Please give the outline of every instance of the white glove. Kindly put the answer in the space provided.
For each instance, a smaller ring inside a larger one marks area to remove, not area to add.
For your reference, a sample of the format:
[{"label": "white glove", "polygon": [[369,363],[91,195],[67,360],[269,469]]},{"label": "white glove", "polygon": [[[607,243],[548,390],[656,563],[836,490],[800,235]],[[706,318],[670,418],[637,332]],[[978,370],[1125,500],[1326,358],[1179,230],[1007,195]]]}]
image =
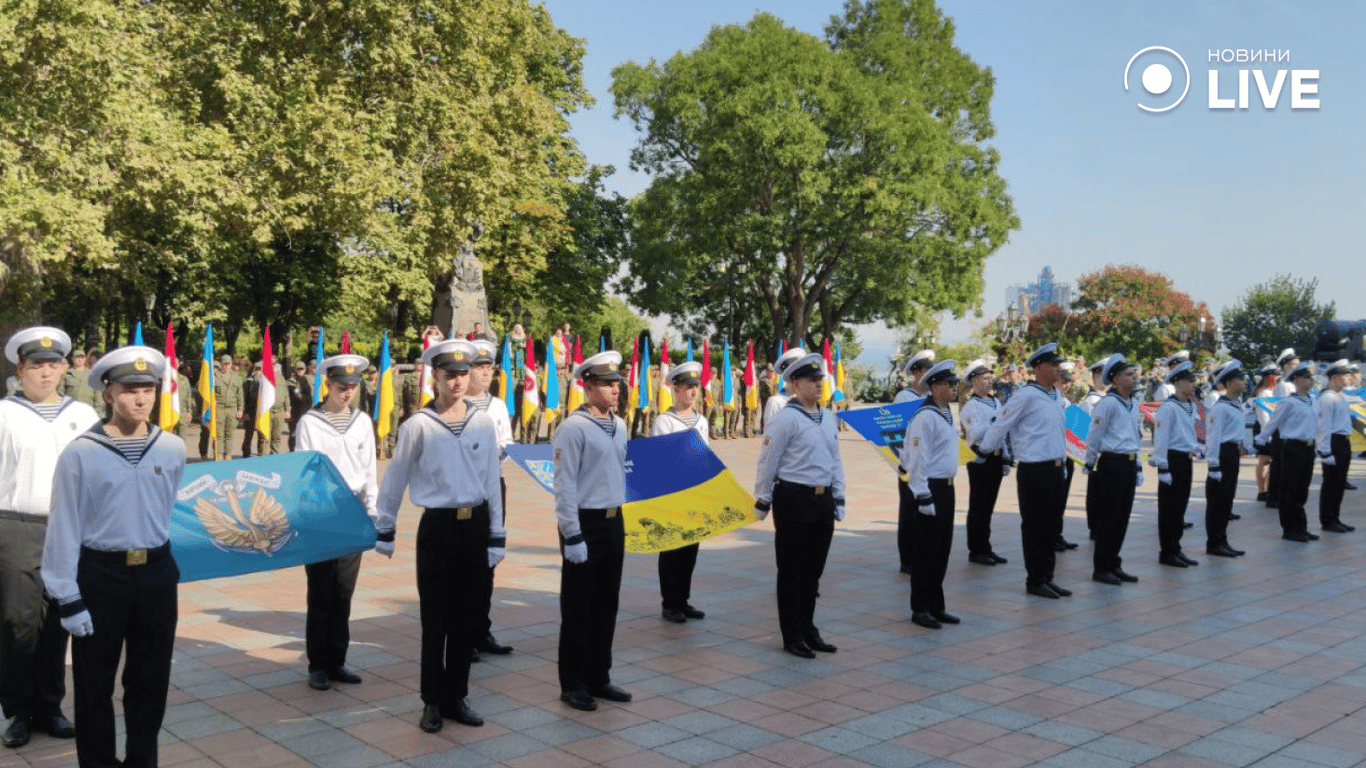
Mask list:
[{"label": "white glove", "polygon": [[386,542],[382,541],[377,541],[374,547],[374,551],[385,556],[385,557],[392,558],[395,550],[395,542],[391,541]]},{"label": "white glove", "polygon": [[566,545],[564,548],[564,559],[571,563],[578,564],[584,563],[587,559],[588,555],[588,549],[585,542],[581,542],[573,545]]},{"label": "white glove", "polygon": [[932,499],[927,499],[921,500],[917,499],[919,514],[930,516],[935,516],[935,507]]},{"label": "white glove", "polygon": [[1139,469],[1136,474],[1136,486],[1142,486],[1144,482],[1144,477],[1143,470]]},{"label": "white glove", "polygon": [[1173,477],[1170,472],[1163,471],[1159,471],[1158,476],[1160,484],[1172,485],[1173,481]]},{"label": "white glove", "polygon": [[754,508],[754,513],[758,518],[761,521],[765,520],[769,513],[769,509],[762,508],[757,505]]},{"label": "white glove", "polygon": [[1093,470],[1091,466],[1092,465],[1084,464],[1082,466],[1082,472],[1084,475],[1088,475],[1092,474]]},{"label": "white glove", "polygon": [[1330,454],[1331,455],[1322,458],[1322,464],[1325,466],[1336,466],[1336,460],[1335,456]]},{"label": "white glove", "polygon": [[1218,482],[1222,481],[1222,472],[1219,470],[1210,470],[1207,476],[1209,480]]},{"label": "white glove", "polygon": [[1008,465],[1002,465],[1002,477],[1008,477],[1011,471],[1011,467]]},{"label": "white glove", "polygon": [[60,619],[61,626],[73,636],[78,637],[85,637],[93,634],[93,626],[91,614],[86,609],[70,617]]},{"label": "white glove", "polygon": [[846,513],[845,505],[842,503],[836,503],[834,510],[834,517],[836,521],[843,521]]},{"label": "white glove", "polygon": [[1060,470],[1062,478],[1066,480],[1068,473],[1067,464],[1068,460],[1064,458],[1064,463],[1060,466]]},{"label": "white glove", "polygon": [[506,547],[489,547],[487,550],[489,567],[492,568],[496,567],[506,556]]}]

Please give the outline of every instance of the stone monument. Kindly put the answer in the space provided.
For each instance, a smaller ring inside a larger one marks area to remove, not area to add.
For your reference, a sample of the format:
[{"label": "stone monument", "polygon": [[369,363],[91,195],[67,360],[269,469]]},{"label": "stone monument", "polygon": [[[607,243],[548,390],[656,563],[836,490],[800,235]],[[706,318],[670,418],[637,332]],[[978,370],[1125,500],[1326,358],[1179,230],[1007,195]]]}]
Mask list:
[{"label": "stone monument", "polygon": [[474,253],[474,245],[483,235],[483,226],[476,223],[468,240],[461,245],[459,253],[452,266],[446,292],[437,291],[433,303],[433,324],[448,335],[453,331],[463,337],[470,333],[477,321],[488,333],[488,310],[484,284],[482,264]]}]

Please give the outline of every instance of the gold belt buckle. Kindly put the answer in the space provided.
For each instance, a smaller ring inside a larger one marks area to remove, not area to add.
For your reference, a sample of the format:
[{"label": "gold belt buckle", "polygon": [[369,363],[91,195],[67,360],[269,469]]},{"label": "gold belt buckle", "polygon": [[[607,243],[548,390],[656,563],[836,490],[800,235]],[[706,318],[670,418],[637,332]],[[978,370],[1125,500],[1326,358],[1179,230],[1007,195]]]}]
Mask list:
[{"label": "gold belt buckle", "polygon": [[902,482],[909,483],[909,474],[904,472],[900,472],[902,473],[898,473],[898,479]]},{"label": "gold belt buckle", "polygon": [[1137,453],[1127,453],[1126,456],[1129,461],[1136,461],[1137,457]]},{"label": "gold belt buckle", "polygon": [[473,508],[471,507],[459,507],[457,510],[457,520],[471,520]]},{"label": "gold belt buckle", "polygon": [[620,508],[618,507],[610,507],[605,510],[605,517],[609,519],[616,517]]},{"label": "gold belt buckle", "polygon": [[946,479],[946,484],[951,487],[954,485],[954,478],[951,477]]},{"label": "gold belt buckle", "polygon": [[814,486],[814,494],[818,496],[824,495],[826,488],[825,486]]},{"label": "gold belt buckle", "polygon": [[125,565],[130,566],[146,565],[147,561],[147,550],[142,549],[132,550],[126,552]]},{"label": "gold belt buckle", "polygon": [[1063,463],[1061,459],[1059,460],[1055,460],[1052,464],[1056,467],[1061,467]]}]

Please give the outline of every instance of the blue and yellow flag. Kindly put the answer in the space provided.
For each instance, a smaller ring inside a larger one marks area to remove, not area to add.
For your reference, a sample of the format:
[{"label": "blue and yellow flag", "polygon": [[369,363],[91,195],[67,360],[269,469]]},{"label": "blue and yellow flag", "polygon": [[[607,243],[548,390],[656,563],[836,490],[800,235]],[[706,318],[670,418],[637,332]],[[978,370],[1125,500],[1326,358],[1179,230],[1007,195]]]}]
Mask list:
[{"label": "blue and yellow flag", "polygon": [[693,342],[692,338],[689,336],[687,351],[686,362],[694,362]]},{"label": "blue and yellow flag", "polygon": [[142,328],[142,324],[139,320],[136,324],[132,334],[132,339],[131,344],[134,346],[144,346]]},{"label": "blue and yellow flag", "polygon": [[505,334],[502,350],[501,369],[499,398],[505,403],[509,414],[516,414],[514,396],[512,352],[509,335]]},{"label": "blue and yellow flag", "polygon": [[[911,418],[924,402],[922,398],[905,402],[849,411],[839,411],[836,416],[848,424],[861,436],[875,447],[881,457],[899,470],[901,453],[907,427]],[[958,463],[964,464],[977,458],[970,448],[960,437]]]},{"label": "blue and yellow flag", "polygon": [[736,410],[737,406],[732,374],[729,341],[725,340],[723,358],[723,369],[721,374],[723,379],[722,388],[722,403],[724,410]]},{"label": "blue and yellow flag", "polygon": [[[676,549],[743,527],[758,520],[753,511],[754,500],[694,430],[629,441],[627,450],[626,501],[622,513],[626,536],[625,547],[628,552],[646,554]],[[515,463],[539,482],[544,489],[553,494],[554,473],[553,448],[550,444],[511,444],[505,450]]]},{"label": "blue and yellow flag", "polygon": [[383,438],[387,437],[390,432],[393,413],[395,406],[393,374],[390,349],[387,330],[383,336],[377,380],[378,391],[374,399],[372,417],[374,419],[378,437]]},{"label": "blue and yellow flag", "polygon": [[322,365],[325,355],[324,350],[325,332],[325,328],[320,325],[315,353],[315,376],[313,390],[313,405],[316,405],[324,399],[326,393],[324,388],[325,378],[323,375]]},{"label": "blue and yellow flag", "polygon": [[547,423],[551,423],[560,416],[560,405],[558,389],[558,377],[556,367],[556,360],[554,352],[555,340],[553,334],[547,338],[544,388],[545,396],[545,418]]},{"label": "blue and yellow flag", "polygon": [[835,345],[833,378],[834,378],[834,388],[833,403],[839,403],[845,400],[847,396],[844,390],[846,382],[846,374],[842,358],[840,345],[838,340]]},{"label": "blue and yellow flag", "polygon": [[651,405],[651,387],[649,378],[650,358],[650,343],[649,336],[647,335],[642,338],[640,361],[637,372],[638,397],[637,398],[636,407],[642,410],[649,410]]},{"label": "blue and yellow flag", "polygon": [[170,534],[183,582],[237,575],[326,561],[371,548],[376,540],[375,528],[362,503],[349,488],[331,461],[320,452],[308,451],[253,458],[188,465],[170,522]]},{"label": "blue and yellow flag", "polygon": [[197,383],[197,388],[203,404],[201,422],[208,431],[210,438],[217,438],[216,402],[215,383],[213,330],[210,322],[207,327],[200,368]]}]

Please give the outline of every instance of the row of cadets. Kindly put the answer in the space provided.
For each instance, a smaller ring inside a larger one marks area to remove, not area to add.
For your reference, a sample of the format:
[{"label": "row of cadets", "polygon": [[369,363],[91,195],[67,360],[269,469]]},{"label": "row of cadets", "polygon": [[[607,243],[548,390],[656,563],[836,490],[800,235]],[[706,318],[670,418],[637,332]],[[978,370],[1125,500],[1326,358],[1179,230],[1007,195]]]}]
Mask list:
[{"label": "row of cadets", "polygon": [[1000,449],[1008,436],[1016,461],[1017,494],[1021,519],[1021,533],[1027,577],[1026,590],[1028,594],[1051,599],[1070,596],[1072,592],[1056,584],[1054,577],[1056,558],[1055,544],[1060,533],[1066,500],[1062,494],[1066,471],[1065,418],[1055,385],[1063,358],[1057,354],[1057,343],[1053,342],[1038,348],[1025,362],[1034,372],[1034,381],[1020,387],[1010,396],[979,445],[979,454],[990,454]]},{"label": "row of cadets", "polygon": [[[169,541],[169,522],[185,466],[185,442],[148,423],[165,363],[162,354],[146,346],[118,348],[99,360],[89,375],[89,382],[112,407],[112,417],[79,434],[58,457],[53,478],[52,507],[40,569],[47,593],[58,602],[62,626],[73,635],[72,656],[78,762],[83,766],[156,767],[159,732],[165,712],[176,627],[179,572]],[[125,722],[125,758],[120,762],[116,755],[113,693],[121,656],[124,660],[122,705]]]},{"label": "row of cadets", "polygon": [[[1283,532],[1282,539],[1302,542],[1317,540],[1318,536],[1308,532],[1304,507],[1313,470],[1317,432],[1317,421],[1309,394],[1314,379],[1307,363],[1299,363],[1289,371],[1282,383],[1294,387],[1294,393],[1279,400],[1275,411],[1255,440],[1256,445],[1272,444],[1271,486],[1279,494],[1275,497]],[[1281,445],[1278,453],[1274,447],[1277,441]]]},{"label": "row of cadets", "polygon": [[489,572],[507,553],[500,485],[500,451],[493,420],[466,398],[476,347],[465,340],[447,340],[428,347],[421,360],[432,371],[436,398],[401,427],[394,454],[379,491],[376,551],[390,557],[394,552],[396,518],[406,489],[414,505],[425,508],[417,530],[416,561],[421,631],[420,689],[424,707],[418,726],[431,734],[442,729],[444,717],[475,727],[484,723],[467,701],[469,668]]},{"label": "row of cadets", "polygon": [[[1108,360],[1102,359],[1091,364],[1088,369],[1091,375],[1091,382],[1088,392],[1078,403],[1079,407],[1089,415],[1093,414],[1094,408],[1107,393],[1107,387],[1104,381],[1103,370]],[[1095,511],[1098,505],[1096,498],[1096,485],[1088,476],[1085,503],[1086,518],[1089,536],[1093,541],[1096,537],[1095,528]]]},{"label": "row of cadets", "polygon": [[1317,451],[1323,466],[1320,499],[1320,522],[1323,530],[1339,533],[1352,532],[1354,527],[1343,523],[1340,518],[1340,506],[1346,486],[1351,457],[1350,438],[1352,430],[1352,412],[1342,392],[1352,373],[1349,360],[1341,359],[1329,366],[1325,373],[1327,385],[1317,399],[1318,422]]},{"label": "row of cadets", "polygon": [[1084,472],[1088,475],[1087,510],[1095,544],[1093,559],[1093,580],[1105,584],[1116,585],[1126,582],[1137,582],[1138,578],[1124,571],[1120,554],[1127,532],[1137,486],[1144,480],[1138,458],[1141,442],[1141,415],[1135,394],[1138,383],[1139,366],[1116,352],[1103,362],[1100,376],[1102,386],[1109,385],[1109,391],[1091,409],[1092,420],[1087,439]]},{"label": "row of cadets", "polygon": [[822,355],[812,352],[792,362],[784,369],[783,377],[792,399],[767,423],[758,461],[755,489],[755,513],[763,520],[772,509],[774,517],[778,615],[785,651],[803,658],[815,658],[815,651],[834,653],[838,648],[824,640],[814,623],[815,604],[836,521],[844,520],[845,512],[845,478],[839,450],[835,415],[819,406],[824,367]]},{"label": "row of cadets", "polygon": [[[898,477],[898,494],[899,508],[897,535],[899,566],[900,574],[913,574],[913,554],[916,523],[914,519],[915,500],[904,481]],[[926,393],[917,386],[925,371],[929,370],[934,364],[935,353],[929,349],[922,349],[913,355],[903,366],[902,372],[907,378],[907,385],[894,395],[893,404],[911,402],[925,397]]]},{"label": "row of cadets", "polygon": [[957,434],[953,426],[951,403],[956,399],[959,381],[954,360],[945,360],[928,369],[918,380],[919,388],[928,394],[911,418],[905,433],[901,459],[901,467],[915,507],[902,512],[913,517],[915,528],[910,600],[913,624],[938,630],[944,624],[959,624],[960,619],[946,611],[943,584],[952,543],[955,502],[953,483],[958,464]]},{"label": "row of cadets", "polygon": [[[1267,430],[1271,418],[1269,415],[1262,428],[1262,435],[1265,439],[1258,441],[1256,445],[1266,445],[1267,454],[1270,458],[1267,480],[1267,496],[1265,500],[1266,505],[1271,508],[1279,508],[1284,465],[1277,465],[1283,451],[1283,436],[1273,429],[1269,434]],[[1297,389],[1290,376],[1300,363],[1298,356],[1293,348],[1286,348],[1278,355],[1275,364],[1279,371],[1278,380],[1269,393],[1271,397],[1285,399],[1295,395]]]},{"label": "row of cadets", "polygon": [[567,416],[553,440],[556,471],[554,481],[556,516],[563,559],[560,590],[561,625],[558,649],[558,673],[562,700],[574,709],[594,711],[599,699],[627,703],[633,696],[611,682],[612,650],[624,559],[624,522],[620,511],[626,499],[625,474],[627,426],[614,412],[623,378],[620,372],[621,354],[606,350],[590,357],[574,368],[573,377],[584,382],[585,404]]},{"label": "row of cadets", "polygon": [[[378,489],[374,430],[369,416],[361,409],[351,407],[369,363],[363,356],[343,354],[324,359],[319,368],[328,385],[325,399],[302,414],[294,426],[295,451],[319,451],[328,457],[373,519],[378,519],[377,503]],[[316,690],[328,690],[333,682],[360,684],[361,677],[345,664],[349,643],[349,620],[352,600],[361,565],[361,552],[342,557],[305,565],[307,589],[305,634],[309,685]]]},{"label": "row of cadets", "polygon": [[[469,398],[477,410],[486,412],[493,422],[500,455],[500,470],[499,479],[503,518],[499,523],[506,530],[506,482],[501,473],[502,461],[506,460],[506,447],[513,442],[511,420],[505,401],[493,396],[490,390],[495,368],[496,348],[493,342],[483,339],[476,339],[472,342],[475,348],[475,357],[470,376]],[[514,649],[498,642],[492,631],[491,614],[495,564],[490,564],[486,587],[475,631],[475,649],[471,656],[471,661],[476,661],[480,652],[498,655],[509,655]]]},{"label": "row of cadets", "polygon": [[1168,370],[1163,382],[1154,390],[1154,401],[1160,404],[1165,402],[1175,394],[1176,388],[1169,375],[1182,363],[1190,361],[1190,354],[1188,350],[1182,349],[1162,360],[1162,364]]},{"label": "row of cadets", "polygon": [[[19,331],[6,343],[5,357],[16,366],[21,391],[0,400],[0,706],[10,722],[2,737],[3,746],[15,749],[28,743],[34,727],[58,738],[71,738],[76,733],[60,707],[65,693],[65,661],[69,633],[60,623],[56,602],[45,597],[40,567],[51,505],[53,473],[61,451],[82,432],[101,420],[91,405],[57,394],[67,369],[65,358],[72,346],[68,335],[55,327],[35,327]],[[81,385],[89,387],[83,375]]]},{"label": "row of cadets", "polygon": [[1158,508],[1159,564],[1182,568],[1198,565],[1198,561],[1185,555],[1180,544],[1186,523],[1184,519],[1191,491],[1193,459],[1198,448],[1195,427],[1195,377],[1190,361],[1186,359],[1172,367],[1164,378],[1164,384],[1171,388],[1172,394],[1162,401],[1154,415],[1153,454],[1149,461],[1158,471]]},{"label": "row of cadets", "polygon": [[[670,408],[661,412],[654,422],[652,435],[664,435],[692,430],[698,433],[703,443],[710,445],[707,421],[695,408],[700,391],[701,364],[694,362],[686,362],[669,372],[668,384],[672,390],[672,403]],[[703,619],[706,613],[690,605],[690,587],[699,549],[699,544],[693,544],[659,553],[658,570],[662,604],[662,619],[681,624],[689,619]]]},{"label": "row of cadets", "polygon": [[[1009,562],[1006,558],[995,553],[991,545],[991,520],[1003,478],[1009,474],[1013,462],[1007,445],[990,454],[978,455],[966,465],[969,484],[969,500],[966,524],[967,542],[970,562],[985,565],[1003,564]],[[991,425],[996,419],[1000,406],[993,394],[994,375],[987,360],[979,359],[967,364],[965,378],[973,393],[960,409],[960,420],[966,442],[976,450]],[[906,496],[902,495],[904,505]]]},{"label": "row of cadets", "polygon": [[[786,406],[790,399],[789,390],[773,392],[764,405],[762,429],[766,435],[769,426],[774,420],[779,412]],[[807,354],[804,349],[799,346],[795,346],[779,356],[774,365],[774,374],[782,379],[787,368],[794,362],[805,357]]]},{"label": "row of cadets", "polygon": [[1242,456],[1252,453],[1251,447],[1246,441],[1246,416],[1242,398],[1247,386],[1247,378],[1240,361],[1233,359],[1216,369],[1212,375],[1212,383],[1217,387],[1222,386],[1224,391],[1207,411],[1204,450],[1208,465],[1206,484],[1206,553],[1213,556],[1232,557],[1243,555],[1244,551],[1233,548],[1228,541],[1227,529],[1230,519],[1236,519],[1232,511]]}]

